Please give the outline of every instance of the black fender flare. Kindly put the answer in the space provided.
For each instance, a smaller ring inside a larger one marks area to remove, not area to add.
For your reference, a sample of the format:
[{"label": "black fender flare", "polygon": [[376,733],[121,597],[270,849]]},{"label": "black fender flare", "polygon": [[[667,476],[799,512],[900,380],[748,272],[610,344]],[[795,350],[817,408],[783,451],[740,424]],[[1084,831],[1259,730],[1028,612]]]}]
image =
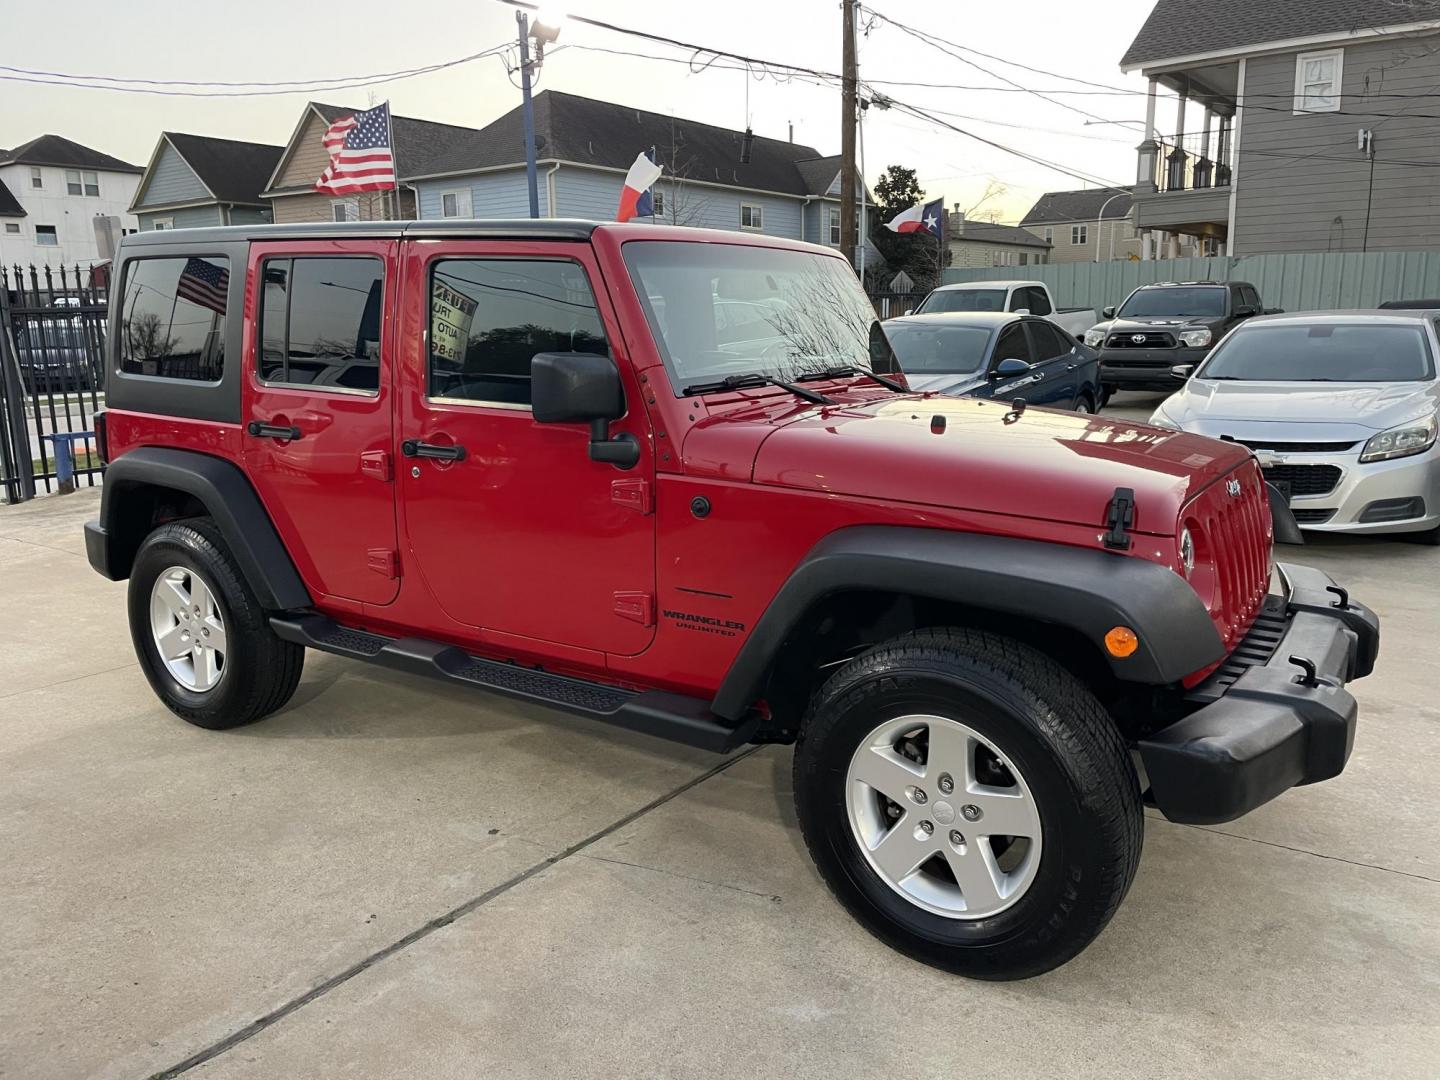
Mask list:
[{"label": "black fender flare", "polygon": [[312,600],[256,491],[239,467],[224,459],[196,451],[158,447],[140,447],[125,453],[106,467],[99,518],[85,525],[87,554],[93,567],[110,580],[128,579],[138,546],[150,527],[149,522],[137,522],[127,508],[126,493],[145,486],[172,489],[196,497],[216,523],[244,575],[264,608],[278,611],[310,607]]},{"label": "black fender flare", "polygon": [[[1223,659],[1225,648],[1199,596],[1176,572],[1142,558],[1053,543],[934,529],[897,526],[854,526],[826,535],[802,560],[768,606],[734,660],[711,705],[715,714],[736,721],[762,694],[771,664],[807,610],[830,594],[859,589],[945,600],[982,610],[1037,619],[1077,631],[1097,646],[1119,680],[1154,685],[1167,685]],[[1115,626],[1130,626],[1140,639],[1137,651],[1124,659],[1110,656],[1103,646],[1104,635]]]}]

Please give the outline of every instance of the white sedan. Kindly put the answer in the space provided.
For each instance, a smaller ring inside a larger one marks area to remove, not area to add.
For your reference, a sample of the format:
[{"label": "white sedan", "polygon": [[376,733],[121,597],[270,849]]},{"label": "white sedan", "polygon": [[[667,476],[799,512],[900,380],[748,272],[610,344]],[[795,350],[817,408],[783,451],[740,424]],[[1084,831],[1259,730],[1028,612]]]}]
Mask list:
[{"label": "white sedan", "polygon": [[[1425,543],[1440,544],[1440,452],[1436,445],[1440,389],[1437,373],[1439,311],[1303,313],[1252,319],[1233,330],[1150,419],[1154,425],[1241,442],[1254,450],[1268,480],[1286,497],[1301,529],[1353,533],[1402,533]],[[1191,374],[1177,369],[1177,381]]]}]

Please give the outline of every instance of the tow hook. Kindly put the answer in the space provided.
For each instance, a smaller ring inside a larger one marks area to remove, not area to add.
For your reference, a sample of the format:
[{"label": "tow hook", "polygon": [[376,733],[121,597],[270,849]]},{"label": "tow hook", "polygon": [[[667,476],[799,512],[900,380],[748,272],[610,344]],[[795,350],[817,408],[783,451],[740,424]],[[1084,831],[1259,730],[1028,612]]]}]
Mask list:
[{"label": "tow hook", "polygon": [[1330,605],[1343,610],[1349,609],[1348,595],[1348,591],[1342,587],[1334,584],[1325,586],[1325,591],[1335,594],[1337,598],[1336,603]]},{"label": "tow hook", "polygon": [[1308,688],[1313,688],[1320,685],[1315,662],[1305,657],[1293,655],[1289,657],[1289,663],[1302,668],[1303,675],[1295,680],[1302,686]]}]

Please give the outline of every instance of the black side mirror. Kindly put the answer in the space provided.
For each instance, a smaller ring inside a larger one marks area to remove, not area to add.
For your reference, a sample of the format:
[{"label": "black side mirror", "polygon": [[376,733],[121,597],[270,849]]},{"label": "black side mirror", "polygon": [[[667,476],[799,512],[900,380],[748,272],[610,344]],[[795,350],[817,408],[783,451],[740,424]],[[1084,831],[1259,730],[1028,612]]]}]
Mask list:
[{"label": "black side mirror", "polygon": [[1234,309],[1234,316],[1237,318],[1247,318],[1258,314],[1255,308],[1247,306],[1241,306]]},{"label": "black side mirror", "polygon": [[589,455],[592,460],[630,468],[639,462],[640,448],[633,436],[624,434],[612,439],[609,433],[609,423],[625,414],[624,393],[618,370],[610,356],[581,353],[538,353],[531,360],[531,392],[533,417],[538,423],[588,423],[590,427]]},{"label": "black side mirror", "polygon": [[1017,358],[1007,358],[999,361],[991,371],[990,378],[997,381],[1024,375],[1031,370],[1032,365]]},{"label": "black side mirror", "polygon": [[1106,319],[1111,319],[1115,317],[1116,307],[1112,305],[1113,306],[1107,306],[1102,309],[1102,317]]}]

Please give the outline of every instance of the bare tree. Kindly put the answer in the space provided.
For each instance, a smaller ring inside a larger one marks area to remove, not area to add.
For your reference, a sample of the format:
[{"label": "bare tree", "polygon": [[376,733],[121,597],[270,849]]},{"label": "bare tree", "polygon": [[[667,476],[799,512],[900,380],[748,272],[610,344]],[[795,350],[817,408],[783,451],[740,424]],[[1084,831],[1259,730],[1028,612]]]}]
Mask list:
[{"label": "bare tree", "polygon": [[[1008,186],[996,178],[989,177],[984,192],[978,200],[964,212],[967,218],[975,217],[977,210],[986,203],[1002,197],[1008,193]],[[995,211],[992,209],[990,220],[994,220]]]}]

